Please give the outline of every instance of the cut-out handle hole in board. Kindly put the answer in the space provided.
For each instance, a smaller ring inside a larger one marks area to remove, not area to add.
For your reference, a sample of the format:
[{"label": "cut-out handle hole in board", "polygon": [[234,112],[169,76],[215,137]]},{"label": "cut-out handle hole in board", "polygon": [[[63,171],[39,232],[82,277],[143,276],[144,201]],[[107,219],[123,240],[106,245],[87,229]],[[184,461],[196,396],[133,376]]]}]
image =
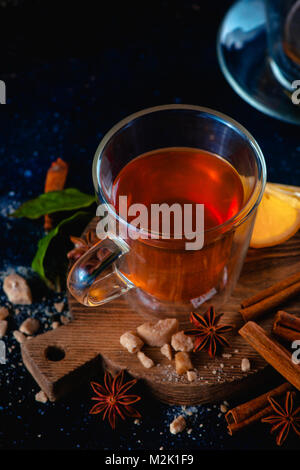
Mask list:
[{"label": "cut-out handle hole in board", "polygon": [[65,356],[65,351],[61,348],[57,346],[48,346],[45,351],[45,355],[48,360],[56,362],[61,361]]}]

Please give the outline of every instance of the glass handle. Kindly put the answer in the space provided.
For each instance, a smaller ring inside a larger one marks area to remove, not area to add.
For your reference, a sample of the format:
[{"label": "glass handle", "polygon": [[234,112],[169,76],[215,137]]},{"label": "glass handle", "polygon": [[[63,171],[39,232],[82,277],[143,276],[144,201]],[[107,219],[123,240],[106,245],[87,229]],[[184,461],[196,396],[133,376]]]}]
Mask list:
[{"label": "glass handle", "polygon": [[129,251],[128,245],[122,240],[118,238],[112,239],[108,238],[100,241],[92,247],[82,256],[77,260],[70,270],[67,281],[67,285],[70,292],[79,302],[86,306],[97,306],[105,303],[125,293],[134,286],[116,270],[116,261],[123,255]]}]

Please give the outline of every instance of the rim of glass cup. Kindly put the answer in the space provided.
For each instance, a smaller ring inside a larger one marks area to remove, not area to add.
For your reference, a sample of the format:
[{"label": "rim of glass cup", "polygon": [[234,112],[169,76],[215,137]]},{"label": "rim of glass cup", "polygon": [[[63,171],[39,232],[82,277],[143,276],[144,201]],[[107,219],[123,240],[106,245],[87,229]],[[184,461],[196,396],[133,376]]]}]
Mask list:
[{"label": "rim of glass cup", "polygon": [[227,125],[246,137],[253,150],[257,163],[258,174],[256,183],[248,199],[241,209],[237,214],[221,224],[204,230],[203,234],[221,231],[227,228],[236,227],[244,222],[256,208],[260,202],[264,191],[267,175],[265,160],[262,152],[257,142],[247,129],[227,115],[209,108],[195,105],[179,104],[170,104],[168,105],[163,105],[147,108],[129,115],[117,123],[104,135],[97,148],[94,157],[92,170],[94,187],[97,194],[100,193],[103,202],[107,207],[108,212],[112,214],[114,218],[122,224],[124,224],[134,231],[138,230],[143,232],[146,236],[157,235],[156,233],[150,230],[139,229],[125,220],[113,209],[111,204],[106,197],[99,177],[103,151],[108,143],[115,134],[128,124],[138,118],[144,115],[162,111],[177,110],[192,110],[207,114],[220,119]]}]

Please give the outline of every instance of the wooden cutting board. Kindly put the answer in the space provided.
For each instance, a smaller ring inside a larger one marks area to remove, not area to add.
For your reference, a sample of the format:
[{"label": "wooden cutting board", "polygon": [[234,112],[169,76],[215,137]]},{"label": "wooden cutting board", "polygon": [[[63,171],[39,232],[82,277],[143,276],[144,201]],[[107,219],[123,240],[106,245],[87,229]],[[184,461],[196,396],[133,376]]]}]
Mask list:
[{"label": "wooden cutting board", "polygon": [[[51,401],[55,401],[86,380],[98,370],[100,360],[112,373],[121,369],[126,369],[130,375],[144,381],[155,396],[162,401],[171,404],[188,405],[219,401],[226,399],[266,379],[266,362],[236,333],[244,322],[238,312],[241,300],[300,270],[300,231],[293,238],[281,245],[272,248],[256,250],[250,249],[239,281],[232,297],[223,309],[224,315],[222,322],[236,324],[236,329],[227,337],[231,345],[222,351],[223,355],[211,360],[205,352],[192,354],[192,361],[197,371],[197,381],[189,383],[185,376],[177,376],[173,363],[161,355],[159,348],[145,347],[144,352],[157,364],[152,369],[145,369],[140,363],[135,355],[129,353],[121,347],[119,340],[121,334],[128,330],[132,330],[146,320],[130,309],[126,295],[100,307],[88,308],[80,304],[69,295],[69,308],[74,320],[68,324],[35,337],[22,344],[22,355],[24,363],[39,385]],[[285,305],[285,311],[300,313],[300,298]],[[274,315],[270,314],[259,322],[267,331],[271,331]],[[251,370],[246,373],[241,371],[241,358],[248,358],[251,363]],[[182,330],[190,325],[186,317],[179,319]],[[97,219],[95,219],[86,229],[95,228]]]}]

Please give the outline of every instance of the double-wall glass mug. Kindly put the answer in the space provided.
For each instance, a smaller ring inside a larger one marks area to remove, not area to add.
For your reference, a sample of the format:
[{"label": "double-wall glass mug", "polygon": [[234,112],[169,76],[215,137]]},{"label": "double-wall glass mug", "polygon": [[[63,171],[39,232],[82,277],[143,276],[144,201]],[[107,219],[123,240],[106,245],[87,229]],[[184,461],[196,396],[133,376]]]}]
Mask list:
[{"label": "double-wall glass mug", "polygon": [[266,0],[265,2],[267,21],[268,45],[270,57],[270,62],[274,75],[285,88],[293,92],[295,88],[293,85],[294,81],[300,80],[300,0]]},{"label": "double-wall glass mug", "polygon": [[217,40],[217,47],[218,57],[222,71],[230,84],[239,95],[249,103],[261,111],[279,119],[296,124],[300,124],[300,0],[237,0],[230,8],[225,17],[220,28]]},{"label": "double-wall glass mug", "polygon": [[[257,208],[262,196],[266,180],[266,169],[263,155],[257,143],[248,131],[232,119],[218,112],[203,107],[188,105],[166,105],[143,110],[124,119],[112,128],[103,138],[96,151],[93,164],[93,181],[101,209],[105,211],[106,228],[105,237],[98,242],[73,265],[68,276],[68,289],[78,301],[87,306],[97,307],[124,294],[130,307],[141,313],[158,317],[175,316],[192,311],[204,311],[211,303],[217,308],[224,304],[231,294],[237,282],[248,248]],[[167,236],[159,229],[154,232],[151,225],[136,224],[123,217],[116,201],[118,190],[128,203],[161,203],[183,201],[204,203],[204,213],[217,214],[215,222],[205,225],[209,219],[204,217],[204,223],[201,248],[188,250],[186,240],[175,237],[172,233]],[[219,218],[219,209],[226,207],[226,217]],[[235,184],[239,190],[239,206],[235,198]],[[142,200],[133,200],[135,192]],[[205,200],[197,200],[199,192]]]}]

